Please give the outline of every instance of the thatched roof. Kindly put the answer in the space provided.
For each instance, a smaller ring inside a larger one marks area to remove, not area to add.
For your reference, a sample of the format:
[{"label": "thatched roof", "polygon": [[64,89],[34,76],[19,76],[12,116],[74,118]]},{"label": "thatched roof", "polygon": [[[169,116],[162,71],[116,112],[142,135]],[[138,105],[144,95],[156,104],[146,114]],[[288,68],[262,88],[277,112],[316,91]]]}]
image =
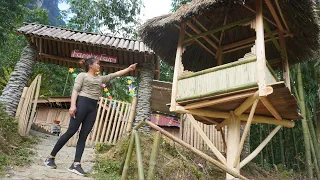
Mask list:
[{"label": "thatched roof", "polygon": [[[195,22],[192,18],[196,18],[205,28],[209,30],[214,29],[223,25],[227,13],[227,24],[250,17],[254,17],[255,13],[251,12],[240,3],[243,3],[250,8],[255,9],[254,0],[235,0],[197,0],[180,8],[174,13],[157,17],[149,20],[140,28],[139,33],[142,40],[160,56],[164,60],[173,66],[174,62],[179,34],[179,30],[176,25],[180,25],[182,21],[188,20],[199,29],[204,32]],[[314,4],[312,0],[306,0],[302,2],[299,0],[279,0],[279,4],[281,8],[284,18],[293,37],[286,37],[286,44],[290,64],[307,60],[312,56],[319,46],[318,38],[319,30],[316,17],[313,10]],[[196,71],[216,66],[216,58],[197,43],[198,42],[194,42],[188,46],[183,56],[183,64],[186,70]],[[255,31],[248,26],[237,26],[225,31],[221,44],[222,46],[250,38],[255,36]],[[232,52],[224,53],[223,58],[223,63],[232,62],[244,56],[244,54],[250,51],[250,47]],[[268,60],[280,57],[279,53],[272,42],[270,41],[266,43],[266,57]],[[273,18],[266,4],[263,4],[263,15],[274,22]],[[267,22],[272,32],[278,28],[277,27]],[[186,32],[195,35],[196,33],[188,27]],[[214,34],[219,40],[221,31]],[[206,36],[214,42],[219,43],[211,37]],[[275,1],[271,1],[276,10]],[[200,38],[200,40],[205,44],[207,43]]]}]

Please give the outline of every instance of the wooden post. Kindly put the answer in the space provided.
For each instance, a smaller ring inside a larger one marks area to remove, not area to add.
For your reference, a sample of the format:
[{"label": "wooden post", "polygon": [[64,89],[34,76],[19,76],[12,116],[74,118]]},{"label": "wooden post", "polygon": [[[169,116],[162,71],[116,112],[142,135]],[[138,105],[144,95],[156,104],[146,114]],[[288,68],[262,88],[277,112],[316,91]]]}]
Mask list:
[{"label": "wooden post", "polygon": [[18,105],[17,111],[15,117],[18,119],[20,116],[21,110],[23,106],[25,98],[26,98],[26,95],[28,91],[28,87],[24,87],[22,95],[20,99],[20,101]]},{"label": "wooden post", "polygon": [[233,166],[236,167],[238,166],[238,161],[239,163],[241,153],[243,148],[244,142],[247,136],[248,131],[249,132],[251,124],[256,108],[259,101],[259,99],[256,99],[252,106],[249,116],[249,117],[244,130],[242,135],[238,151],[237,152],[237,153]]},{"label": "wooden post", "polygon": [[279,32],[279,38],[281,50],[281,54],[282,64],[283,75],[284,81],[288,89],[291,91],[290,74],[289,66],[288,61],[287,53],[286,48],[285,41],[284,37],[283,32]]},{"label": "wooden post", "polygon": [[256,46],[257,66],[258,83],[259,89],[259,96],[266,96],[264,89],[266,88],[266,66],[265,51],[264,32],[263,22],[262,5],[262,0],[257,0],[255,1],[256,5],[256,28],[255,26],[256,34]]},{"label": "wooden post", "polygon": [[183,50],[184,48],[182,43],[183,43],[185,32],[186,27],[186,23],[184,22],[181,23],[179,38],[176,54],[175,64],[174,71],[172,88],[171,101],[170,111],[175,111],[176,109],[177,104],[176,102],[176,98],[178,90],[178,75],[183,72],[179,72],[180,68],[180,67],[182,64],[182,58]]},{"label": "wooden post", "polygon": [[[230,112],[231,116],[229,120],[229,123],[227,127],[227,167],[238,173],[240,173],[240,170],[239,165],[235,168],[234,169],[233,165],[236,158],[238,148],[239,150],[240,134],[240,121],[237,117],[233,112]],[[231,175],[227,173],[226,176],[226,180],[233,179],[235,178]],[[236,163],[239,164],[238,162]]]},{"label": "wooden post", "polygon": [[133,99],[131,105],[130,114],[128,119],[128,123],[126,128],[126,132],[130,132],[132,128],[132,126],[134,119],[135,115],[135,111],[137,103],[137,97],[133,97]]}]

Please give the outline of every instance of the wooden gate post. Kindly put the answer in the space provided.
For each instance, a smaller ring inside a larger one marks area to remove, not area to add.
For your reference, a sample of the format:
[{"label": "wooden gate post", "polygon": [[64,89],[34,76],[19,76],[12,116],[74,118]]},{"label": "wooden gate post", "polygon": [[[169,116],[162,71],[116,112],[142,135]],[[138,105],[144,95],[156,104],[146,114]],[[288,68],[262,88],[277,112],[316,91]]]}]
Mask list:
[{"label": "wooden gate post", "polygon": [[128,119],[128,123],[126,128],[126,132],[130,132],[132,128],[133,120],[134,122],[135,113],[137,102],[137,97],[133,97],[133,99],[131,105],[130,114]]}]

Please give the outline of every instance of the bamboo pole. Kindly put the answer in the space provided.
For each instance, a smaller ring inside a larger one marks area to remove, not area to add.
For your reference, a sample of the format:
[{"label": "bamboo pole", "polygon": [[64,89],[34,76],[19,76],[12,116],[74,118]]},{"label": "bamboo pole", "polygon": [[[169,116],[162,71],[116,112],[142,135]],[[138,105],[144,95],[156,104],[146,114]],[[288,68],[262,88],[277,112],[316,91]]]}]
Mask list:
[{"label": "bamboo pole", "polygon": [[182,55],[184,50],[183,43],[186,28],[186,24],[187,23],[183,22],[181,24],[179,37],[176,54],[174,70],[173,80],[172,87],[171,102],[170,107],[170,111],[175,111],[177,105],[176,98],[178,91],[178,76],[183,72],[179,72],[180,68],[180,67],[182,64]]},{"label": "bamboo pole", "polygon": [[307,122],[306,115],[305,97],[304,93],[302,77],[300,64],[297,64],[297,77],[299,100],[299,106],[301,110],[301,114],[303,115],[302,123],[302,127],[304,139],[305,151],[306,160],[306,164],[308,171],[308,177],[309,179],[313,179],[313,173],[311,157],[310,143],[309,130]]},{"label": "bamboo pole", "polygon": [[144,180],[143,164],[141,150],[141,146],[139,134],[138,130],[135,134],[135,136],[136,150],[137,158],[138,174],[139,180]]},{"label": "bamboo pole", "polygon": [[282,127],[281,125],[278,125],[261,143],[250,155],[240,162],[240,168],[244,167],[247,163],[249,163],[252,159],[256,157],[272,138]]},{"label": "bamboo pole", "polygon": [[317,160],[317,156],[313,145],[313,143],[310,139],[311,152],[313,157],[313,165],[314,163],[316,173],[318,178],[316,179],[320,179],[320,175],[319,168]]},{"label": "bamboo pole", "polygon": [[161,133],[158,130],[155,134],[154,139],[152,150],[150,158],[149,165],[147,180],[153,180],[154,178],[154,171],[156,163],[156,160],[158,152],[160,140],[161,136],[160,138]]},{"label": "bamboo pole", "polygon": [[199,156],[210,162],[218,167],[223,170],[227,172],[235,177],[245,180],[249,180],[247,178],[243,176],[229,168],[224,165],[218,161],[214,159],[197,149],[193,147],[187,143],[178,138],[166,131],[149,121],[146,121],[146,124],[150,126],[152,128],[156,130],[161,132],[161,133],[179,144],[192,151]]},{"label": "bamboo pole", "polygon": [[127,179],[127,175],[129,167],[131,160],[134,147],[135,141],[135,137],[136,131],[133,131],[131,134],[130,142],[129,145],[127,154],[125,162],[122,173],[120,180],[125,180]]},{"label": "bamboo pole", "polygon": [[134,119],[135,115],[135,111],[137,103],[137,97],[133,97],[133,99],[131,105],[130,113],[126,129],[126,132],[130,132],[132,128],[132,126]]},{"label": "bamboo pole", "polygon": [[101,120],[100,119],[100,114],[102,106],[102,99],[104,98],[100,97],[99,96],[99,100],[100,100],[97,113],[94,127],[93,131],[93,135],[92,140],[90,144],[90,145],[94,144],[95,141],[96,143],[96,137],[98,125],[99,124]]},{"label": "bamboo pole", "polygon": [[[202,38],[215,49],[217,50],[218,48],[219,47],[206,36],[203,36]],[[187,26],[191,29],[197,34],[201,34],[201,31],[194,26],[191,22],[187,22]]]},{"label": "bamboo pole", "polygon": [[[284,119],[280,121],[274,118],[265,116],[260,116],[256,115],[255,117],[254,115],[253,122],[256,123],[262,123],[269,124],[280,125],[286,127],[291,128],[295,126],[295,123],[292,121]],[[247,121],[248,117],[248,115],[247,114],[243,114],[239,116],[239,119],[243,121]]]},{"label": "bamboo pole", "polygon": [[270,11],[279,29],[279,30],[283,32],[284,30],[283,26],[273,6],[270,0],[265,0],[266,4],[267,4],[268,8]]},{"label": "bamboo pole", "polygon": [[235,168],[237,167],[240,159],[240,157],[243,147],[245,140],[250,129],[251,124],[256,108],[259,101],[259,99],[256,99],[253,104],[249,115],[248,122],[247,120],[246,125],[241,138],[238,151],[237,152],[233,166]]},{"label": "bamboo pole", "polygon": [[186,110],[181,106],[177,106],[176,108],[176,112],[181,113],[183,113],[197,115],[210,117],[225,118],[229,118],[230,114],[226,112],[216,111],[215,111],[208,109],[204,109],[206,108],[200,109]]},{"label": "bamboo pole", "polygon": [[197,122],[192,115],[188,114],[187,115],[187,116],[189,120],[192,125],[197,131],[201,137],[206,143],[217,158],[224,164],[226,164],[226,159],[219,151],[209,139],[205,133],[203,131]]},{"label": "bamboo pole", "polygon": [[282,54],[281,52],[282,65],[283,77],[286,85],[289,90],[291,91],[290,74],[290,70],[288,61],[288,57],[286,47],[286,45],[283,33],[281,32],[279,32],[279,40],[282,51],[281,50]]}]

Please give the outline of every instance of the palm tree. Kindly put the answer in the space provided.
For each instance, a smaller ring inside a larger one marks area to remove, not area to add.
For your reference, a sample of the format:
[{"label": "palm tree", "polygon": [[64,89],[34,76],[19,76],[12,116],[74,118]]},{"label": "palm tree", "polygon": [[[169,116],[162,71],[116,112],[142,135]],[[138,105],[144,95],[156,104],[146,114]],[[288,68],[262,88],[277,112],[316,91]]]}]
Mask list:
[{"label": "palm tree", "polygon": [[[145,62],[142,66],[142,70],[140,76],[140,81],[138,89],[138,100],[136,110],[136,114],[134,124],[135,127],[140,122],[144,120],[150,120],[151,114],[151,98],[152,88],[151,84],[153,80],[154,76],[154,66],[153,62],[149,61],[150,62]],[[146,132],[150,132],[150,128],[146,126],[145,126],[139,129],[142,131]]]},{"label": "palm tree", "polygon": [[0,97],[0,103],[4,103],[6,108],[6,111],[9,115],[14,116],[24,87],[27,85],[30,74],[31,76],[33,66],[35,62],[36,56],[36,52],[35,48],[31,45],[29,44],[23,49],[20,60],[17,63],[13,71],[7,84],[3,91],[2,95]]}]

